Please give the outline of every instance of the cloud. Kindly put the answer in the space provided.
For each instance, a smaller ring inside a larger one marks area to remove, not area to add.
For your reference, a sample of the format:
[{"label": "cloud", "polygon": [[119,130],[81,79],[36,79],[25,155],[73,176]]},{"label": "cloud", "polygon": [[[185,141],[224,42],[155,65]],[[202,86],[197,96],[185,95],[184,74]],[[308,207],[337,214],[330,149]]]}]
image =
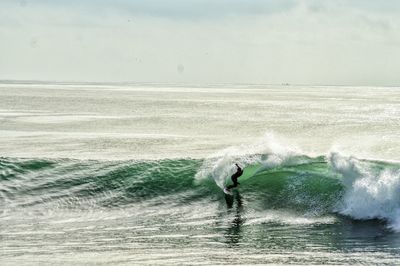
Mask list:
[{"label": "cloud", "polygon": [[107,13],[113,12],[125,15],[160,17],[178,19],[211,19],[220,18],[231,15],[244,15],[248,14],[255,15],[264,15],[284,11],[294,7],[298,2],[295,0],[254,0],[250,1],[244,0],[148,0],[144,1],[140,0],[78,0],[34,0],[36,1],[22,0],[18,1],[2,0],[4,1],[1,5],[11,8],[16,7],[29,9],[30,8],[51,8],[55,10],[60,9],[77,10],[81,12],[88,13],[93,16],[98,15],[103,15]]},{"label": "cloud", "polygon": [[398,47],[400,43],[400,19],[394,11],[399,5],[393,2],[393,9],[386,7],[379,11],[374,11],[374,3],[357,1],[280,1],[202,0],[128,1],[124,0],[108,1],[49,1],[40,0],[33,2],[27,1],[22,5],[9,1],[0,3],[0,67],[0,78],[59,80],[105,81],[170,82],[209,83],[219,82],[238,83],[306,83],[374,85],[378,84],[393,85],[399,82],[397,71],[400,67],[400,55]]}]

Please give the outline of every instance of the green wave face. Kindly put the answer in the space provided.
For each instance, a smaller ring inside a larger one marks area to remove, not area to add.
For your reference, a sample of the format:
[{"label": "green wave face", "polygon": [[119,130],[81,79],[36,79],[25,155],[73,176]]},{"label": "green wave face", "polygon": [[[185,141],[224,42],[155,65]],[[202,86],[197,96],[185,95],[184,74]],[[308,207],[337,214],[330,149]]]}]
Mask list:
[{"label": "green wave face", "polygon": [[[15,205],[26,206],[58,201],[61,205],[65,202],[73,202],[78,206],[90,201],[104,207],[119,206],[140,201],[147,201],[159,202],[167,201],[185,203],[202,198],[215,199],[222,199],[223,194],[218,186],[210,178],[199,180],[194,179],[196,174],[202,164],[202,160],[183,159],[177,160],[104,162],[94,161],[9,159],[5,158],[0,161],[0,178],[2,201],[12,201]],[[305,208],[314,208],[322,203],[324,209],[332,206],[342,187],[338,178],[329,171],[327,164],[323,161],[304,164],[278,167],[270,169],[263,169],[261,164],[248,165],[245,169],[244,173],[239,179],[241,184],[238,190],[260,206],[267,208],[289,207],[298,209]]]},{"label": "green wave face", "polygon": [[[153,161],[84,161],[65,159],[51,160],[18,159],[2,158],[0,162],[0,191],[1,211],[3,215],[17,208],[33,208],[44,205],[48,208],[64,208],[81,209],[97,207],[102,208],[118,208],[139,202],[145,202],[149,204],[190,204],[196,201],[224,201],[226,197],[212,175],[198,176],[204,166],[204,160],[184,159]],[[312,158],[305,156],[295,156],[283,162],[273,166],[259,162],[247,165],[243,174],[239,179],[240,185],[234,192],[246,200],[246,204],[254,210],[277,209],[290,209],[305,214],[319,215],[327,213],[337,212],[359,219],[369,218],[370,207],[389,206],[394,213],[399,208],[394,191],[400,187],[398,180],[399,165],[382,162],[362,161],[349,158],[323,157]],[[392,177],[390,185],[395,190],[387,192],[394,197],[387,199],[382,194],[382,199],[375,197],[376,203],[370,197],[369,190],[361,185],[372,177],[376,178],[381,188],[385,185],[379,179],[382,175]],[[397,218],[389,212],[379,213],[375,217],[392,220]],[[230,174],[228,170],[223,179],[229,181]],[[353,211],[365,208],[365,214]]]},{"label": "green wave face", "polygon": [[57,201],[62,205],[65,202],[74,202],[76,206],[83,205],[89,201],[104,207],[119,206],[135,202],[154,199],[166,195],[172,198],[176,198],[181,194],[187,192],[201,190],[200,186],[195,186],[193,177],[202,161],[194,160],[133,161],[105,162],[93,161],[63,160],[45,160],[5,159],[0,160],[0,200],[10,202],[18,206],[25,206]]},{"label": "green wave face", "polygon": [[342,194],[344,188],[338,175],[331,170],[325,161],[311,161],[307,163],[295,165],[281,166],[270,169],[263,170],[256,173],[252,177],[247,177],[241,190],[244,193],[251,195],[255,202],[263,208],[288,208],[306,212],[319,213],[324,213],[332,211]]}]

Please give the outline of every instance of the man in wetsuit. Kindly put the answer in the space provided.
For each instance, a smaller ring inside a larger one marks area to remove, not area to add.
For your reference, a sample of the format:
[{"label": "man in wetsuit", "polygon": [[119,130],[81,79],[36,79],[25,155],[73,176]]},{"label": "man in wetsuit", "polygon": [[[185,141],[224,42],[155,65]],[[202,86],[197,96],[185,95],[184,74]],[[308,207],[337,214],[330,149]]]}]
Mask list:
[{"label": "man in wetsuit", "polygon": [[231,180],[233,181],[233,184],[226,187],[228,188],[225,188],[229,191],[232,188],[236,187],[240,184],[237,180],[243,173],[243,171],[236,162],[235,166],[236,164],[237,169],[236,173],[231,176]]}]

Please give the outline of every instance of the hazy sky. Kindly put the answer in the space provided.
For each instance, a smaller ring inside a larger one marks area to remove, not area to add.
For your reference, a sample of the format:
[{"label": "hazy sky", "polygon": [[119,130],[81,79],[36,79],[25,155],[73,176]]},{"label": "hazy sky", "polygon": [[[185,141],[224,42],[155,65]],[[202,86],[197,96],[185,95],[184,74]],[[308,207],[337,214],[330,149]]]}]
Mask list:
[{"label": "hazy sky", "polygon": [[137,0],[0,0],[0,79],[79,81],[110,81],[200,83],[286,83],[372,85],[400,85],[400,0],[323,0]]}]

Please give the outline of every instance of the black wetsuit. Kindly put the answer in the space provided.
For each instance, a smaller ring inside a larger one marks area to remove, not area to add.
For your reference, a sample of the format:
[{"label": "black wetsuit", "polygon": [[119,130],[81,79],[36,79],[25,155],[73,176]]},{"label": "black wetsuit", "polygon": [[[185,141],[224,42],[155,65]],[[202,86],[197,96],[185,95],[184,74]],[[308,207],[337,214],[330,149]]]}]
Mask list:
[{"label": "black wetsuit", "polygon": [[243,174],[243,170],[237,165],[236,164],[237,168],[237,172],[231,176],[231,180],[233,181],[233,184],[228,186],[227,187],[228,190],[232,188],[237,187],[240,183],[236,180]]}]

